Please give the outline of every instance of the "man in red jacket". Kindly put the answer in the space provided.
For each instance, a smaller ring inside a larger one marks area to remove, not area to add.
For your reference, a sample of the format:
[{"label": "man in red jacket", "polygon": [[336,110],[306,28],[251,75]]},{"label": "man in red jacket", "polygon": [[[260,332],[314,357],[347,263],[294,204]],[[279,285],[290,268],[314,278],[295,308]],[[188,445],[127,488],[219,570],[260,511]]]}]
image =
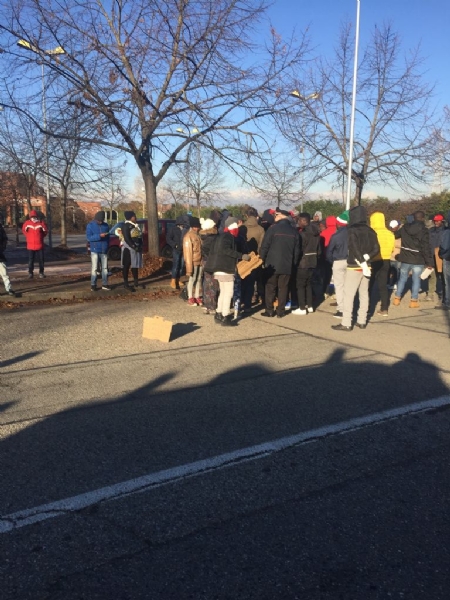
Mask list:
[{"label": "man in red jacket", "polygon": [[37,258],[39,265],[39,277],[44,279],[44,239],[48,232],[46,224],[38,218],[38,213],[33,209],[29,214],[29,219],[23,224],[22,231],[26,239],[29,261],[28,263],[29,279],[33,279],[34,263],[35,259]]}]

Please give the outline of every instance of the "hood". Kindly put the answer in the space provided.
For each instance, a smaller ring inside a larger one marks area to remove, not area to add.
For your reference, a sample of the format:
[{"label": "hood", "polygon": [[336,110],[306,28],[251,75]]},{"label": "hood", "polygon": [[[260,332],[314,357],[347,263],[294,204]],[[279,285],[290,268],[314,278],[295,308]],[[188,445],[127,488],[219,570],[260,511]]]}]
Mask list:
[{"label": "hood", "polygon": [[370,217],[370,226],[375,230],[385,229],[386,227],[384,214],[380,212],[374,212]]},{"label": "hood", "polygon": [[185,214],[178,218],[180,218],[180,224],[184,226],[182,227],[190,228],[190,219],[188,214]]},{"label": "hood", "polygon": [[184,217],[185,216],[181,215],[176,218],[175,224],[178,225],[183,225],[185,224]]},{"label": "hood", "polygon": [[327,228],[332,227],[336,228],[336,217],[334,216],[327,216],[325,220]]},{"label": "hood", "polygon": [[425,224],[423,222],[419,221],[414,221],[411,223],[407,223],[403,226],[406,233],[407,232],[409,235],[414,236],[418,234],[424,229],[426,228]]},{"label": "hood", "polygon": [[249,216],[245,222],[246,227],[247,226],[254,227],[258,226],[258,222],[257,218],[253,216]]},{"label": "hood", "polygon": [[349,221],[349,225],[363,224],[367,224],[367,209],[363,206],[357,206],[349,210],[349,215],[350,219]]}]

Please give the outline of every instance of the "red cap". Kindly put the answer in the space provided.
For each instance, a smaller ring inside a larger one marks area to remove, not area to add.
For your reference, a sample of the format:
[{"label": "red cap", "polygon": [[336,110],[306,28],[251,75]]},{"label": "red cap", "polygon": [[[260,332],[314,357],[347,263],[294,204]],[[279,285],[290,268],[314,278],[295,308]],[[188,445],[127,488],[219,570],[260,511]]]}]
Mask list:
[{"label": "red cap", "polygon": [[38,215],[36,211],[35,210],[31,210],[29,214],[29,217],[37,217]]},{"label": "red cap", "polygon": [[438,214],[433,217],[433,221],[444,221],[444,219],[443,215],[439,214]]}]

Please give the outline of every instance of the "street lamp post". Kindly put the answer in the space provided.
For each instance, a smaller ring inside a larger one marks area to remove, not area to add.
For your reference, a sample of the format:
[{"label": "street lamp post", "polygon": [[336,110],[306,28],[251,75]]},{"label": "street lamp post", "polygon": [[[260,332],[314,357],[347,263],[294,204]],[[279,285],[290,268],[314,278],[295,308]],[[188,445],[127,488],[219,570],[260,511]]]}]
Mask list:
[{"label": "street lamp post", "polygon": [[346,210],[350,210],[350,202],[352,179],[353,148],[354,142],[354,127],[356,103],[356,92],[357,80],[358,58],[360,18],[360,0],[357,0],[357,13],[356,18],[355,41],[354,64],[352,99],[350,130],[349,160],[348,165],[347,195],[346,200]]},{"label": "street lamp post", "polygon": [[[48,144],[47,118],[46,103],[46,95],[45,78],[44,61],[41,61],[42,95],[42,106],[44,135],[44,146],[46,170],[46,215],[48,226],[48,242],[49,248],[52,248],[52,221],[51,214],[50,191],[49,159]],[[65,53],[64,49],[59,46],[53,49],[47,50],[41,50],[25,40],[22,39],[17,42],[17,45],[34,53],[40,55],[44,54],[50,56],[57,56]]]}]

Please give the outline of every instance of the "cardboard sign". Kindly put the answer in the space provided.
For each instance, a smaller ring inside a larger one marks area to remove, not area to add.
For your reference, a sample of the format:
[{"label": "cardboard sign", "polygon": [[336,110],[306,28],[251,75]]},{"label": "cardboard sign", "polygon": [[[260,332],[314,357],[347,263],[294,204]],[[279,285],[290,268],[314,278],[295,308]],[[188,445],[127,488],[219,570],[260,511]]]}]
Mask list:
[{"label": "cardboard sign", "polygon": [[172,330],[173,324],[172,322],[164,320],[164,318],[159,316],[153,317],[144,317],[143,328],[143,332],[142,336],[145,338],[165,342],[169,342]]}]

